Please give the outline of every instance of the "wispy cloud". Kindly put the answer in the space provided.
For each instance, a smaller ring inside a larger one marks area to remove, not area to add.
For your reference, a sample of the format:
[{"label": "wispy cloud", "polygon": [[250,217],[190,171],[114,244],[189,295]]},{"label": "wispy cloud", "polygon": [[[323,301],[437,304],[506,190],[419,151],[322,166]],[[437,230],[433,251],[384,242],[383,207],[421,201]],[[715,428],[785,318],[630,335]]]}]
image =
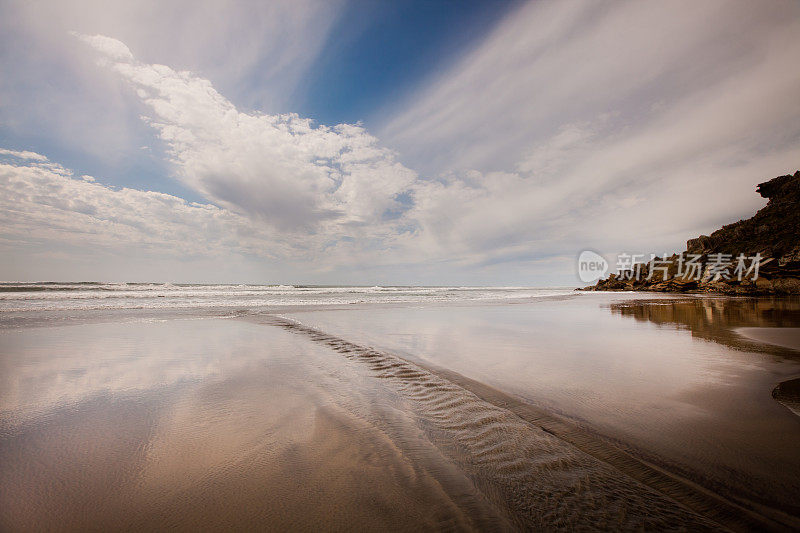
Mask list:
[{"label": "wispy cloud", "polygon": [[[790,2],[713,2],[643,2],[588,4],[584,2],[530,2],[502,22],[487,38],[397,106],[374,135],[361,124],[318,125],[296,114],[271,110],[288,108],[285,98],[325,41],[322,11],[332,17],[337,7],[323,8],[312,2],[261,13],[278,40],[263,53],[239,42],[245,57],[230,68],[202,41],[170,53],[161,45],[150,49],[134,31],[136,45],[75,26],[94,54],[118,82],[120,99],[138,98],[136,111],[159,140],[131,144],[165,147],[172,177],[204,203],[142,190],[111,188],[78,176],[34,153],[4,152],[2,202],[6,210],[4,240],[26,239],[141,247],[161,256],[181,254],[209,257],[219,253],[257,257],[272,265],[289,265],[292,273],[332,282],[366,268],[371,280],[397,274],[410,282],[559,283],[573,279],[568,266],[579,250],[661,252],[681,249],[686,239],[750,213],[763,202],[753,193],[754,182],[794,170],[800,165],[800,75],[800,6]],[[276,97],[244,95],[230,81],[249,76],[261,65],[271,64],[264,86]],[[323,29],[307,43],[293,37],[280,45],[280,20],[305,35]],[[214,10],[205,4],[191,15],[196,22],[213,16]],[[246,32],[269,33],[263,24],[253,23]],[[206,65],[196,56],[205,50],[213,56]],[[178,31],[197,37],[190,23]]]},{"label": "wispy cloud", "polygon": [[800,8],[793,2],[773,2],[765,6],[744,2],[644,2],[588,4],[584,2],[531,2],[507,18],[484,43],[406,100],[379,131],[380,138],[399,151],[404,162],[436,178],[416,185],[417,206],[409,215],[419,220],[428,236],[453,254],[498,261],[561,253],[592,245],[610,251],[635,248],[679,250],[687,238],[752,212],[761,202],[753,192],[755,181],[794,170],[800,163],[800,71],[794,66],[800,56]]}]

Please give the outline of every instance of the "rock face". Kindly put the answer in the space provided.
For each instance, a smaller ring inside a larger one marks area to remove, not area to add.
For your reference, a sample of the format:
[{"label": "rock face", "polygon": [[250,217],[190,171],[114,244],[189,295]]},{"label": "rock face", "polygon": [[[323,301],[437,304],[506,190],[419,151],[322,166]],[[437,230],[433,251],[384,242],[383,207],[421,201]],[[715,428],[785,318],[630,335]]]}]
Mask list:
[{"label": "rock face", "polygon": [[[729,294],[800,294],[800,170],[791,175],[781,176],[758,185],[757,192],[770,201],[751,218],[727,225],[707,236],[703,235],[687,242],[687,251],[667,258],[654,258],[650,262],[632,265],[630,269],[601,280],[594,286],[582,290],[627,290],[677,292],[719,292]],[[758,262],[757,277],[751,267]],[[692,270],[690,263],[698,264],[698,268]]]}]

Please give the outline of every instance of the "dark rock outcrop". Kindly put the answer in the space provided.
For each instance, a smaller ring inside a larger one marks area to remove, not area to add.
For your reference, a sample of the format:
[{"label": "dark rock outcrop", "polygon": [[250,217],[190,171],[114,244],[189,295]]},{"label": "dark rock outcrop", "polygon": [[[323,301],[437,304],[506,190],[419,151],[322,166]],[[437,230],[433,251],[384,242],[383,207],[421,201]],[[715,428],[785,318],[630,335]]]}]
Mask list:
[{"label": "dark rock outcrop", "polygon": [[[770,201],[751,218],[724,226],[710,235],[688,240],[686,252],[666,258],[654,258],[651,262],[633,265],[630,270],[615,274],[584,290],[629,290],[675,292],[717,292],[729,294],[800,294],[800,170],[791,175],[781,176],[758,185],[757,192]],[[689,258],[702,265],[699,271],[687,272],[687,262]],[[753,257],[760,257],[757,277],[754,271],[743,268],[751,266]],[[719,263],[729,261],[729,268],[720,270]],[[738,261],[741,254],[743,262]]]}]

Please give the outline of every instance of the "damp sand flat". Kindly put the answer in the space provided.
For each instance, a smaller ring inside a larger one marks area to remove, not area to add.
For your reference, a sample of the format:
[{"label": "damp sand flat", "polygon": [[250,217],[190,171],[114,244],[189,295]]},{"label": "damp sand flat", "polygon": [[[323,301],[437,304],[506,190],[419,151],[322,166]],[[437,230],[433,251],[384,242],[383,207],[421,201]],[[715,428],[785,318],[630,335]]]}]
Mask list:
[{"label": "damp sand flat", "polygon": [[[374,385],[361,369],[331,351],[279,329],[228,320],[184,320],[153,323],[99,324],[3,331],[0,409],[0,528],[4,531],[42,530],[181,529],[366,529],[508,528],[508,523],[433,446],[415,436],[418,430],[409,417],[397,409],[395,395]],[[412,458],[400,447],[404,442],[415,451]]]},{"label": "damp sand flat", "polygon": [[288,316],[310,326],[383,351],[401,354],[426,366],[453,372],[496,388],[550,412],[559,413],[641,456],[731,499],[795,516],[800,513],[800,417],[771,397],[776,384],[800,376],[800,353],[784,350],[761,352],[757,343],[740,343],[733,330],[742,325],[770,325],[778,316],[785,327],[798,319],[796,304],[692,298],[682,302],[651,295],[614,295],[606,294],[514,305],[464,306],[420,306],[416,308],[295,313]]},{"label": "damp sand flat", "polygon": [[789,348],[800,352],[800,328],[796,327],[771,327],[767,328],[759,327],[751,327],[747,328],[738,328],[736,332],[750,339],[761,342]]},{"label": "damp sand flat", "polygon": [[[630,390],[610,371],[608,392],[598,387],[598,368],[621,369],[627,364],[641,376],[647,366],[599,352],[577,364],[572,348],[558,332],[572,331],[570,338],[594,339],[590,346],[601,346],[633,329],[653,329],[593,305],[581,311],[570,298],[534,304],[367,308],[283,317],[270,313],[244,313],[237,319],[168,320],[9,329],[0,332],[0,528],[5,529],[150,529],[155,528],[368,530],[651,529],[780,528],[785,518],[743,505],[688,482],[679,474],[642,460],[558,415],[554,405],[590,405],[586,393],[602,399],[594,412],[599,426],[630,410],[627,421],[635,430],[643,408],[652,418],[654,394],[644,395],[642,383]],[[538,346],[560,349],[564,363],[558,372],[543,358],[526,361],[552,380],[552,404],[543,408],[513,392],[511,375],[516,374],[534,399],[538,385],[511,354],[520,352],[520,326],[533,318],[543,321]],[[632,326],[622,331],[604,332],[607,318]],[[430,349],[430,331],[439,331],[440,351]],[[492,358],[476,356],[490,346]],[[782,465],[791,475],[794,464]],[[687,366],[683,376],[698,370]]]},{"label": "damp sand flat", "polygon": [[345,342],[330,342],[325,334],[293,329],[289,323],[266,316],[251,322],[211,319],[44,327],[3,331],[0,445],[0,520],[3,530],[177,529],[424,530],[510,530],[522,528],[709,529],[715,523],[559,438],[449,381],[388,354],[373,354]]}]

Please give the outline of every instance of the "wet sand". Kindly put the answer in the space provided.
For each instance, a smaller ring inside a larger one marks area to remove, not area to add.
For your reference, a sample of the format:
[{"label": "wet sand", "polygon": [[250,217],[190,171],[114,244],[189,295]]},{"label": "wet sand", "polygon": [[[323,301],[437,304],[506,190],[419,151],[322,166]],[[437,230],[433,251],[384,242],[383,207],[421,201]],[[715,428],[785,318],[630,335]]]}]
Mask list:
[{"label": "wet sand", "polygon": [[[348,529],[357,524],[362,529],[506,529],[509,523],[431,444],[416,437],[415,421],[400,411],[393,394],[372,386],[357,365],[349,365],[321,347],[278,329],[227,320],[185,320],[150,323],[88,325],[18,331],[5,334],[0,439],[0,527],[4,531],[42,530],[179,529]],[[412,446],[415,456],[407,456],[402,443]]]},{"label": "wet sand", "polygon": [[794,350],[800,351],[800,328],[784,327],[778,328],[751,327],[747,328],[739,328],[734,331],[745,337],[755,341],[788,348]]},{"label": "wet sand", "polygon": [[796,525],[800,510],[800,418],[771,394],[776,385],[800,376],[800,352],[744,341],[733,329],[750,325],[788,327],[799,322],[797,301],[748,301],[713,298],[680,298],[625,294],[603,295],[511,306],[419,307],[409,311],[396,309],[295,313],[289,317],[331,334],[442,369],[490,386],[549,413],[560,415],[628,453],[747,507]]},{"label": "wet sand", "polygon": [[[748,394],[799,368],[788,352],[754,354],[687,336],[681,327],[665,330],[609,311],[608,300],[569,299],[535,304],[360,308],[279,316],[273,313],[243,313],[233,319],[182,318],[7,329],[0,332],[0,529],[9,531],[99,529],[437,530],[598,529],[633,530],[776,529],[799,527],[790,503],[796,500],[798,418],[768,394]],[[774,490],[759,501],[717,475],[732,466],[749,482],[772,478]],[[648,364],[600,346],[622,337],[635,346],[662,347],[646,356]],[[722,393],[756,403],[740,417],[737,442],[728,417],[743,406],[736,399],[718,406]],[[669,455],[679,441],[677,427],[695,443],[686,456]],[[679,347],[689,352],[670,361],[680,369],[666,374],[660,357]],[[592,358],[559,335],[562,331],[595,347]],[[697,456],[715,456],[706,476],[692,468]],[[538,336],[523,326],[533,319],[543,327]],[[742,460],[755,444],[766,448],[754,458]],[[648,367],[662,383],[653,389]],[[723,441],[715,449],[707,443],[714,436]],[[622,329],[604,331],[607,321]],[[562,330],[552,324],[566,320]]]}]

